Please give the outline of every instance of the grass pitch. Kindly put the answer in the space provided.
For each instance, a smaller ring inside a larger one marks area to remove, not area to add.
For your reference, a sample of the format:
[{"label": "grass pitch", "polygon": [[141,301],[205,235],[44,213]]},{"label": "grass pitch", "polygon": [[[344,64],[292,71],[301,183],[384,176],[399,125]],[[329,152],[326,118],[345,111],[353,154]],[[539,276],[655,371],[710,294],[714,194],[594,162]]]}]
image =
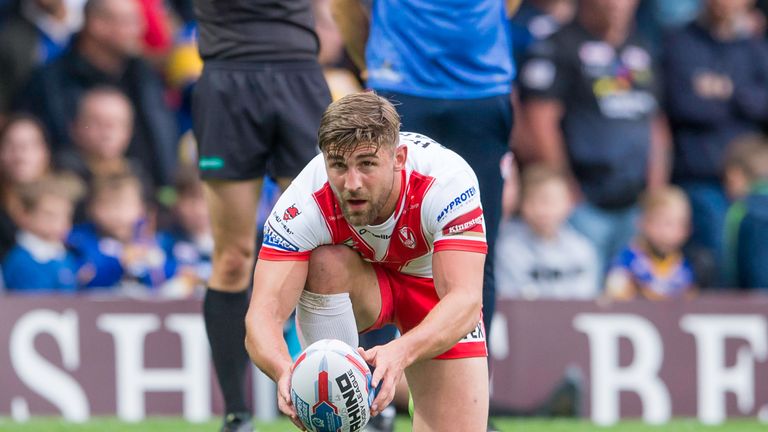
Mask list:
[{"label": "grass pitch", "polygon": [[[493,422],[504,432],[615,432],[753,432],[768,431],[768,424],[749,419],[741,420],[733,420],[718,426],[704,426],[695,420],[676,420],[666,425],[658,426],[645,425],[638,421],[625,421],[611,427],[602,427],[596,426],[585,420],[559,420],[496,418]],[[218,432],[219,422],[192,424],[177,418],[152,418],[139,423],[124,423],[112,418],[97,418],[83,424],[65,423],[61,419],[45,418],[35,418],[25,423],[16,423],[4,418],[0,418],[0,431],[7,432],[195,432]],[[274,422],[257,424],[257,432],[289,432],[297,430],[288,420],[281,420]],[[409,418],[399,416],[395,432],[407,432],[411,430]]]}]

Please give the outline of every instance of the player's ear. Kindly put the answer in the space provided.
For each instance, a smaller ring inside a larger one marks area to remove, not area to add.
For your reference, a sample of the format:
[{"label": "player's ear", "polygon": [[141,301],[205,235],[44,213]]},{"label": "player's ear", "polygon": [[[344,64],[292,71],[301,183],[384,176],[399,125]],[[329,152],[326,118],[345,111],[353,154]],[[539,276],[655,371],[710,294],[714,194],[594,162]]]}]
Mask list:
[{"label": "player's ear", "polygon": [[407,157],[407,145],[398,145],[395,150],[394,161],[395,161],[394,166],[396,171],[400,171],[405,169],[405,164]]}]

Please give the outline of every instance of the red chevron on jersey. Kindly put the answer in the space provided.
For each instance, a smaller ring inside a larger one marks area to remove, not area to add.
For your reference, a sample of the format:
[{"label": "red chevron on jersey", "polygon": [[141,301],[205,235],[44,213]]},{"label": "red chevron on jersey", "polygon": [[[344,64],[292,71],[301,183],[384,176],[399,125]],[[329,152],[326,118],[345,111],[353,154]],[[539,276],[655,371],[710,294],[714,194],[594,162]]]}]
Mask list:
[{"label": "red chevron on jersey", "polygon": [[407,186],[401,213],[393,232],[394,236],[390,243],[385,256],[381,261],[386,266],[398,270],[414,259],[430,253],[430,246],[425,238],[421,220],[421,214],[422,204],[425,196],[433,184],[435,179],[417,172],[412,172]]},{"label": "red chevron on jersey", "polygon": [[323,216],[323,218],[332,238],[332,244],[345,244],[356,250],[367,260],[372,261],[375,259],[375,252],[358,234],[348,223],[344,218],[339,204],[331,188],[329,183],[325,183],[323,187],[313,194],[314,199],[318,206]]}]

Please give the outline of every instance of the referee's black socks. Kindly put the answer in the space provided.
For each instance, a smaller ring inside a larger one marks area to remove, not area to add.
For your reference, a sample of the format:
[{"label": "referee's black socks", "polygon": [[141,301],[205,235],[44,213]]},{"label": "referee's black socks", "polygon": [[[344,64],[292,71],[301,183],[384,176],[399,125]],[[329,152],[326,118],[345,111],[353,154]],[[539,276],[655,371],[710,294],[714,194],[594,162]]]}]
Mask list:
[{"label": "referee's black socks", "polygon": [[212,353],[212,358],[224,398],[226,413],[250,412],[246,405],[244,388],[247,368],[249,361],[244,345],[245,335],[245,316],[248,308],[249,298],[248,290],[236,293],[218,291],[208,288],[204,299],[203,310],[205,325]]}]

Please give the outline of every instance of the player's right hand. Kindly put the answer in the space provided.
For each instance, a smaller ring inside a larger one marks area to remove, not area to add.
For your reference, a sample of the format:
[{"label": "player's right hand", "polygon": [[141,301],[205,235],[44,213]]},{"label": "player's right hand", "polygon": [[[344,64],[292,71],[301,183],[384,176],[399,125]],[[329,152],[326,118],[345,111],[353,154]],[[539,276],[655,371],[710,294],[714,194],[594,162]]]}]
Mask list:
[{"label": "player's right hand", "polygon": [[374,347],[368,350],[359,347],[358,352],[368,364],[375,366],[371,381],[371,385],[378,390],[377,395],[371,405],[371,417],[378,415],[381,411],[389,405],[395,396],[396,385],[402,378],[406,365],[404,360],[406,356],[401,346],[394,341],[387,344]]},{"label": "player's right hand", "polygon": [[291,399],[290,393],[291,371],[289,370],[281,376],[277,382],[278,392],[277,396],[278,400],[278,407],[282,413],[289,417],[292,422],[302,431],[306,431],[306,429],[298,417],[294,406]]}]

